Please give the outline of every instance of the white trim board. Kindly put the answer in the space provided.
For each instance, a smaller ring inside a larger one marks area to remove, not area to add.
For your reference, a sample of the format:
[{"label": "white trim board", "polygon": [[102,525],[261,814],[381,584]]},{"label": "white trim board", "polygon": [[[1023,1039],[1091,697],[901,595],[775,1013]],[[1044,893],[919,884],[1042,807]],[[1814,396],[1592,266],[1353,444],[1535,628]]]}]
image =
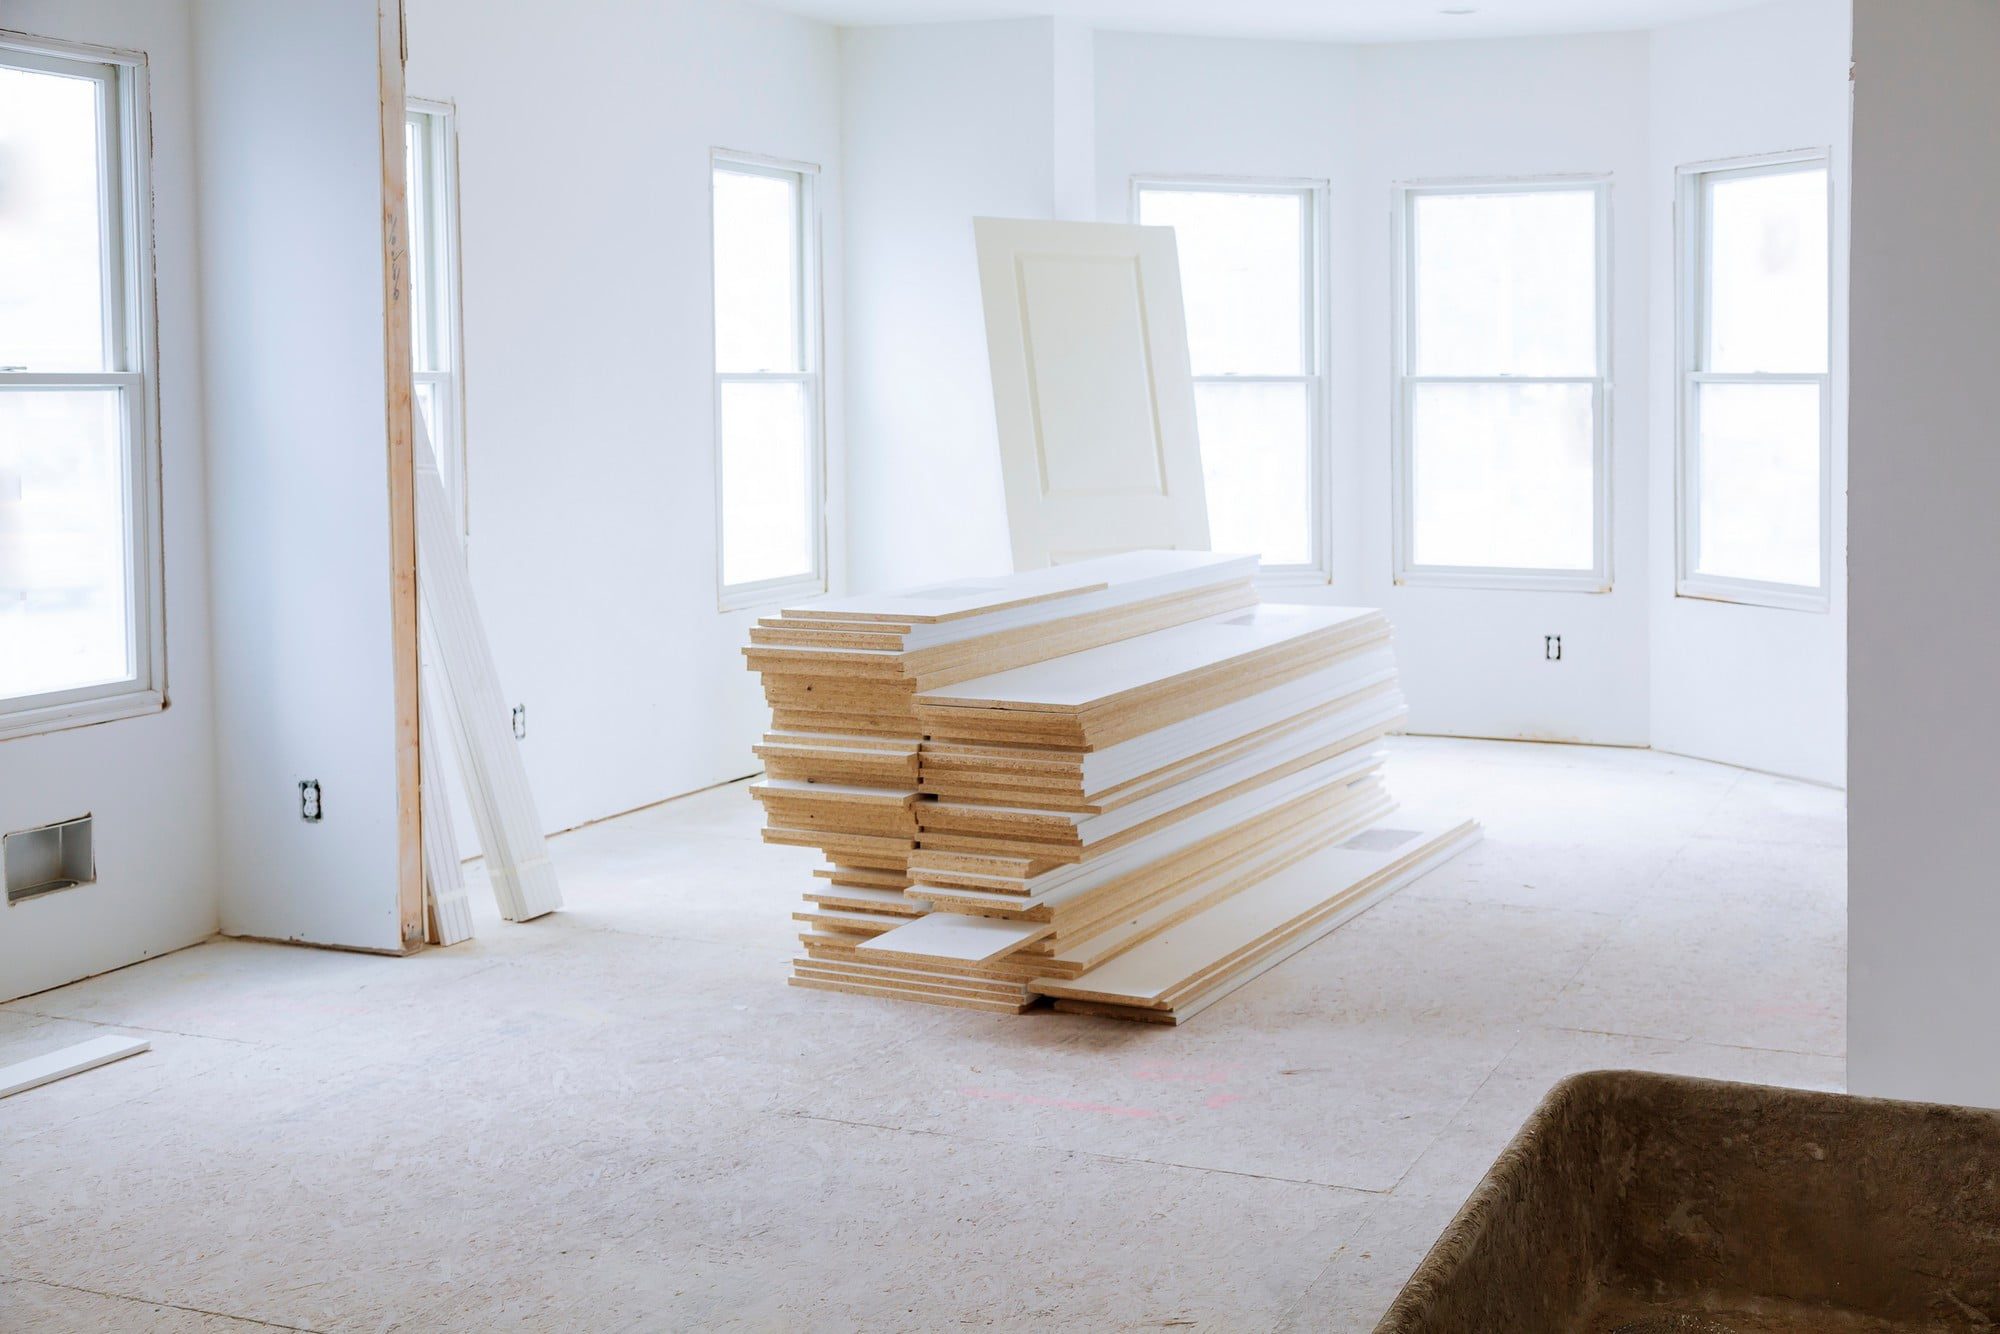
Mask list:
[{"label": "white trim board", "polygon": [[108,1035],[89,1040],[0,1068],[0,1099],[149,1050],[150,1040],[120,1035]]},{"label": "white trim board", "polygon": [[1052,924],[1014,922],[953,912],[934,912],[856,946],[858,953],[917,963],[944,961],[976,964],[1000,957],[1054,933]]},{"label": "white trim board", "polygon": [[1291,944],[1291,932],[1313,932],[1322,914],[1338,913],[1354,903],[1344,897],[1359,890],[1372,903],[1384,886],[1403,883],[1410,868],[1431,863],[1441,851],[1467,846],[1477,835],[1477,826],[1469,821],[1438,825],[1419,818],[1409,825],[1410,837],[1392,848],[1361,850],[1338,844],[1325,848],[1079,977],[1036,979],[1035,990],[1056,997],[1161,1009],[1172,1009],[1177,995],[1194,986],[1202,997],[1261,961],[1269,951]]},{"label": "white trim board", "polygon": [[920,708],[998,708],[1021,711],[1073,713],[1113,703],[1122,696],[1321,632],[1362,627],[1375,620],[1387,625],[1379,609],[1267,603],[1005,671],[918,693],[914,698]]}]

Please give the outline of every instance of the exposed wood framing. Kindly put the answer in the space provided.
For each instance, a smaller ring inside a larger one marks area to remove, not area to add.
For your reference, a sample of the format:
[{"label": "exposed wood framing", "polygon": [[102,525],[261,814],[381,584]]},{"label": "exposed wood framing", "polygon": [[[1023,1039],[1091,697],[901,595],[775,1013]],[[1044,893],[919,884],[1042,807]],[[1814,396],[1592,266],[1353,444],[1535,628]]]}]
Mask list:
[{"label": "exposed wood framing", "polygon": [[404,17],[402,0],[378,0],[379,85],[382,161],[382,210],[384,265],[385,365],[392,582],[391,600],[397,775],[398,858],[398,907],[400,934],[406,952],[422,949],[427,934],[420,793],[422,773],[419,715],[420,642],[417,595],[416,505],[413,448],[412,347],[405,153]]}]

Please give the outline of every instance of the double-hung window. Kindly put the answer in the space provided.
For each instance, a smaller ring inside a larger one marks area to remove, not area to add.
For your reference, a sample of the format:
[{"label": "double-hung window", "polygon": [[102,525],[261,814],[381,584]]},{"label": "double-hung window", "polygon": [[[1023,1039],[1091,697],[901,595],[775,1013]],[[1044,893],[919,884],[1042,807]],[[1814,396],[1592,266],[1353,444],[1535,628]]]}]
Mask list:
[{"label": "double-hung window", "polygon": [[467,483],[460,362],[461,326],[460,320],[455,125],[451,105],[410,99],[406,104],[405,137],[413,357],[412,392],[462,534],[468,528]]},{"label": "double-hung window", "polygon": [[1134,210],[1139,223],[1174,228],[1181,273],[1212,549],[1261,554],[1265,575],[1279,580],[1324,582],[1328,575],[1325,418],[1319,234],[1324,188],[1314,183],[1196,178],[1143,178],[1133,182]]},{"label": "double-hung window", "polygon": [[716,153],[713,159],[714,404],[717,453],[719,604],[725,611],[825,590],[823,517],[824,465],[818,304],[820,288],[811,167]]},{"label": "double-hung window", "polygon": [[1397,582],[1606,591],[1610,586],[1608,412],[1608,187],[1603,181],[1568,179],[1470,185],[1410,186],[1399,190],[1395,562]]},{"label": "double-hung window", "polygon": [[0,737],[155,711],[166,699],[153,371],[144,58],[58,44],[17,44],[0,37]]},{"label": "double-hung window", "polygon": [[1681,222],[1679,552],[1677,591],[1682,595],[1809,610],[1827,607],[1830,559],[1829,182],[1826,158],[1816,153],[1683,168],[1678,177],[1678,215]]}]

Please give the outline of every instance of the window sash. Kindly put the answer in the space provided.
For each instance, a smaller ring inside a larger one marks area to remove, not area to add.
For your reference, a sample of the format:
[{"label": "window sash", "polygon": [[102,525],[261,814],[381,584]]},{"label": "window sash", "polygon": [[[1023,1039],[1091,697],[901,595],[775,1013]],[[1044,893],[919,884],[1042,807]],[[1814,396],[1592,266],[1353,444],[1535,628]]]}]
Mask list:
[{"label": "window sash", "polygon": [[9,34],[0,37],[0,64],[93,79],[100,86],[99,167],[106,361],[111,370],[89,371],[0,370],[0,393],[70,388],[118,389],[120,395],[126,518],[125,531],[126,619],[131,672],[121,680],[0,699],[0,740],[152,713],[166,706],[167,682],[159,476],[155,331],[152,304],[149,80],[144,54],[77,43]]},{"label": "window sash", "polygon": [[413,229],[421,204],[421,236],[413,232],[413,339],[421,339],[430,356],[428,368],[413,350],[413,386],[428,386],[444,420],[432,434],[432,443],[462,539],[470,537],[469,468],[465,436],[465,392],[461,371],[462,319],[455,119],[455,110],[450,103],[411,98],[406,100],[406,121],[414,130],[419,156],[411,175],[421,198],[410,201]]},{"label": "window sash", "polygon": [[1308,449],[1311,484],[1310,557],[1307,563],[1259,564],[1259,583],[1276,586],[1325,585],[1331,581],[1332,474],[1328,428],[1330,422],[1328,348],[1324,229],[1326,182],[1306,179],[1195,175],[1146,175],[1131,178],[1129,207],[1132,222],[1140,222],[1143,195],[1150,192],[1196,192],[1265,195],[1295,195],[1301,200],[1300,269],[1302,275],[1300,348],[1306,371],[1298,373],[1239,373],[1191,376],[1194,384],[1300,383],[1309,386],[1310,411]]},{"label": "window sash", "polygon": [[[736,611],[824,593],[827,589],[826,514],[827,469],[821,316],[823,298],[816,189],[818,168],[814,165],[718,149],[711,152],[711,231],[714,224],[713,183],[716,173],[730,172],[776,176],[791,182],[796,213],[791,257],[792,303],[799,371],[713,371],[711,401],[715,579],[718,611]],[[723,388],[731,383],[789,383],[802,385],[806,398],[809,572],[771,579],[728,584],[724,571],[725,526]],[[710,311],[711,365],[717,355],[714,309]],[[715,238],[711,234],[711,303],[715,298]]]},{"label": "window sash", "polygon": [[[1704,368],[1710,341],[1709,318],[1710,188],[1715,180],[1818,169],[1827,171],[1829,344],[1832,340],[1833,186],[1829,152],[1809,149],[1682,166],[1677,173],[1676,207],[1677,247],[1677,357],[1680,383],[1676,409],[1676,596],[1822,614],[1830,609],[1833,548],[1832,403],[1831,346],[1825,372],[1711,372]],[[1819,580],[1813,587],[1700,572],[1696,567],[1700,552],[1700,449],[1697,398],[1703,384],[1783,385],[1811,384],[1819,387]]]},{"label": "window sash", "polygon": [[[1392,460],[1392,578],[1395,585],[1604,593],[1612,591],[1610,427],[1611,406],[1610,285],[1611,270],[1610,181],[1602,176],[1565,176],[1528,179],[1449,181],[1396,186],[1393,281],[1395,379]],[[1592,567],[1586,570],[1419,564],[1415,563],[1414,400],[1417,387],[1428,384],[1587,384],[1592,390]],[[1425,195],[1467,195],[1588,191],[1595,195],[1595,374],[1550,376],[1506,374],[1464,375],[1416,374],[1417,325],[1415,303],[1417,288],[1416,201]]]}]

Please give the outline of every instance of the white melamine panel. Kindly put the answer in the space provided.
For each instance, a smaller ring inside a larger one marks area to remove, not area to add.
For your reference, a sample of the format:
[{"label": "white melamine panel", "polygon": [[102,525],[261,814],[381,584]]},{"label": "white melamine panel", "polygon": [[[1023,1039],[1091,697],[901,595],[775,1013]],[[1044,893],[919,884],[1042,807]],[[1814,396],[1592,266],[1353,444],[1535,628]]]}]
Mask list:
[{"label": "white melamine panel", "polygon": [[1049,711],[1074,711],[1106,703],[1128,692],[1322,632],[1362,626],[1380,615],[1374,609],[1265,603],[1250,610],[1172,628],[917,694],[923,705],[986,707]]},{"label": "white melamine panel", "polygon": [[1118,224],[977,218],[975,226],[1004,483],[1015,566],[1026,569],[1138,548],[1205,549],[1208,530],[1177,258],[1171,229]]}]

